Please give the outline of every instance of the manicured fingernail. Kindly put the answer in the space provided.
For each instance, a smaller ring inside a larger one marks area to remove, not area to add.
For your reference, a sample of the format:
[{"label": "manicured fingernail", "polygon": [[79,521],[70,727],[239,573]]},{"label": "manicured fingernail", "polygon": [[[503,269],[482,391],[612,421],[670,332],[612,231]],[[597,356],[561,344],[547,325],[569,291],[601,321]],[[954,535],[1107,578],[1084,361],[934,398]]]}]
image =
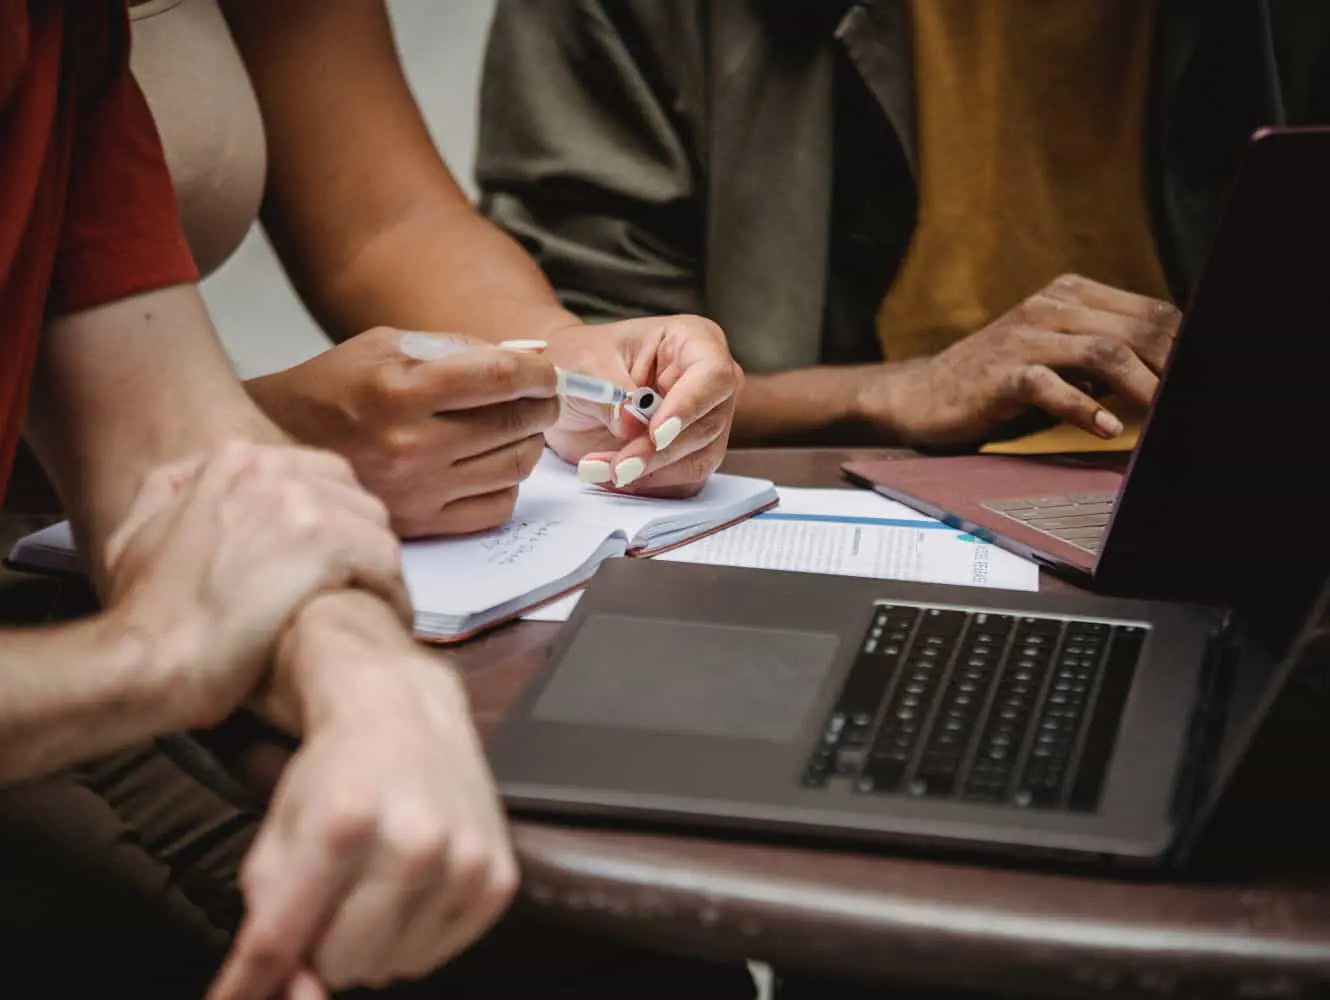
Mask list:
[{"label": "manicured fingernail", "polygon": [[531,339],[517,339],[500,342],[499,346],[504,349],[514,351],[537,352],[545,350],[547,346],[547,342],[543,340]]},{"label": "manicured fingernail", "polygon": [[604,461],[589,459],[582,459],[578,465],[578,477],[583,482],[593,484],[602,484],[610,481],[612,476],[610,463]]},{"label": "manicured fingernail", "polygon": [[1124,425],[1118,418],[1106,410],[1100,409],[1096,413],[1093,420],[1094,426],[1099,433],[1106,438],[1113,438],[1123,433]]},{"label": "manicured fingernail", "polygon": [[630,458],[619,463],[615,469],[615,483],[616,487],[622,488],[630,484],[642,476],[645,470],[645,463],[639,458]]},{"label": "manicured fingernail", "polygon": [[653,432],[653,438],[657,451],[663,450],[673,443],[678,436],[682,428],[682,421],[677,416],[667,419]]}]

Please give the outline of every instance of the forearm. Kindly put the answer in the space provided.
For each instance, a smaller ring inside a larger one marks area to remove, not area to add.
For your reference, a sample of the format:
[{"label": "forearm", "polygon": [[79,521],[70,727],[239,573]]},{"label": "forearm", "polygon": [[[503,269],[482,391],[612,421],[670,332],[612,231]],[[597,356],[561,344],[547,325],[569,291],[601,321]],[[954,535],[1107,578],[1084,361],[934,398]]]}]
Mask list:
[{"label": "forearm", "polygon": [[0,631],[0,785],[43,775],[82,760],[105,754],[188,724],[178,701],[173,700],[145,637],[103,615],[53,628]]},{"label": "forearm", "polygon": [[576,321],[562,310],[540,270],[517,244],[476,213],[435,147],[403,75],[384,3],[329,4],[316,0],[225,0],[222,6],[253,81],[270,135],[269,177],[263,215],[266,228],[302,298],[333,339],[344,340],[374,326],[470,333],[491,339],[540,338],[547,330]]},{"label": "forearm", "polygon": [[55,320],[46,330],[32,387],[27,434],[69,513],[91,571],[100,579],[100,555],[111,532],[118,526],[149,470],[232,439],[283,442],[286,436],[253,405],[239,385],[211,328],[196,287],[182,286],[135,297]]},{"label": "forearm", "polygon": [[541,270],[517,243],[465,203],[440,199],[438,204],[426,204],[395,225],[369,238],[338,270],[328,270],[323,278],[310,277],[303,289],[307,303],[332,338],[341,341],[373,326],[386,325],[402,329],[466,333],[497,342],[509,339],[545,339],[553,330],[579,323],[578,318],[562,308]]},{"label": "forearm", "polygon": [[895,437],[890,425],[869,425],[864,418],[860,401],[866,382],[890,375],[891,365],[862,366],[812,366],[769,375],[748,375],[739,400],[731,441],[736,446],[819,441],[857,442],[870,439],[882,444],[894,443]]}]

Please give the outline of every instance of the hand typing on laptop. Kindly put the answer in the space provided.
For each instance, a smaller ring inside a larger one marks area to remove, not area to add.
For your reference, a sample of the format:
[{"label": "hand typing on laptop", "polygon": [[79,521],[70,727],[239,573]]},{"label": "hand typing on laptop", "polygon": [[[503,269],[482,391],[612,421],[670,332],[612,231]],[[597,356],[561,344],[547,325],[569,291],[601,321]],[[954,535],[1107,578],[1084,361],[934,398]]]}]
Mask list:
[{"label": "hand typing on laptop", "polygon": [[1172,304],[1110,287],[1080,276],[1063,275],[985,327],[931,357],[868,370],[856,399],[861,417],[871,424],[895,428],[906,443],[917,446],[956,446],[990,438],[999,427],[1034,408],[1105,438],[1113,438],[1124,429],[1119,416],[1106,410],[1086,389],[1112,391],[1145,410],[1153,395],[1182,315]]}]

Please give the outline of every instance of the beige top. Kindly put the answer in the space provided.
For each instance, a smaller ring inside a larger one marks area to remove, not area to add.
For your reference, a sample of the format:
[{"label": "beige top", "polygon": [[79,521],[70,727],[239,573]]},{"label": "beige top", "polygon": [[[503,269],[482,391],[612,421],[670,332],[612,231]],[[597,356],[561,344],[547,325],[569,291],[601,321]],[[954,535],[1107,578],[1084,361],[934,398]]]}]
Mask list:
[{"label": "beige top", "polygon": [[131,66],[154,114],[175,188],[185,232],[201,274],[212,272],[234,252],[257,217],[266,171],[266,142],[258,103],[244,66],[216,0],[149,0],[129,6],[133,27]]}]

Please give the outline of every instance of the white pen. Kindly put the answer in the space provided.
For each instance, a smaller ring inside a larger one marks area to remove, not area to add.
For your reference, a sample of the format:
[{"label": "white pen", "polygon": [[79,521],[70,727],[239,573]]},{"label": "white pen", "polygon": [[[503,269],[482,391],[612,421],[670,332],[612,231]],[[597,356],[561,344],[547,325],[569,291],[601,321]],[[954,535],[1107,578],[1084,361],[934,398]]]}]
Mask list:
[{"label": "white pen", "polygon": [[[640,388],[630,391],[604,379],[556,367],[557,395],[610,405],[627,405],[642,416],[649,418],[659,405],[659,393],[649,388]],[[438,360],[455,355],[484,349],[484,345],[478,345],[447,337],[415,332],[404,332],[400,338],[399,349],[405,356],[424,361]],[[538,350],[544,346],[543,341],[521,340],[509,340],[496,345],[501,349],[516,350]]]}]

